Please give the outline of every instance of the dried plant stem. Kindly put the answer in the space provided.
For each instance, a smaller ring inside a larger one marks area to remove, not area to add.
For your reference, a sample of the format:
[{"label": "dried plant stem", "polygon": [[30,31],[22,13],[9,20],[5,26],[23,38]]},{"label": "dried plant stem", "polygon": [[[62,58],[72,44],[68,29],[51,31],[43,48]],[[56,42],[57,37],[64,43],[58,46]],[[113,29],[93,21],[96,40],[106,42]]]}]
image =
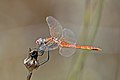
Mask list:
[{"label": "dried plant stem", "polygon": [[32,75],[32,72],[29,72],[27,76],[27,80],[30,80]]}]

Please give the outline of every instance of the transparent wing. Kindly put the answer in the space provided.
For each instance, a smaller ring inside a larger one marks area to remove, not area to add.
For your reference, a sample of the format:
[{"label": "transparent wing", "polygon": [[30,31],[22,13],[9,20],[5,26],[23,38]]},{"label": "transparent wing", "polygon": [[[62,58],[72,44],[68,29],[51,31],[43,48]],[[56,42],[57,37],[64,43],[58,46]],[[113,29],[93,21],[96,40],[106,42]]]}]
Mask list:
[{"label": "transparent wing", "polygon": [[[76,38],[74,34],[71,30],[65,28],[64,30],[63,28],[63,34],[61,39],[59,40],[64,40],[66,42],[70,44],[76,45],[77,40],[76,39]],[[68,57],[74,54],[76,50],[75,48],[64,48],[60,47],[59,51],[59,55],[60,54],[63,56]]]},{"label": "transparent wing", "polygon": [[49,51],[54,50],[58,48],[58,44],[57,43],[53,43],[51,44],[50,44],[47,46],[49,50]]},{"label": "transparent wing", "polygon": [[48,16],[46,19],[46,21],[49,27],[50,33],[51,36],[56,38],[57,39],[61,38],[62,34],[62,27],[60,23],[54,18],[52,16]]}]

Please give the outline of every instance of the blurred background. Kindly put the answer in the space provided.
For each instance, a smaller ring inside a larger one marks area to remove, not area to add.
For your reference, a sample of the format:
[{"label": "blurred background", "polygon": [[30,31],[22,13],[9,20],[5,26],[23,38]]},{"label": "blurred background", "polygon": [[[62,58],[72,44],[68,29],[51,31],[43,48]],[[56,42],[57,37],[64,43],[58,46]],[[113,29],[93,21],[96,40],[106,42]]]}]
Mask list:
[{"label": "blurred background", "polygon": [[[35,42],[35,40],[41,37],[43,38],[50,37],[48,27],[45,21],[45,18],[50,15],[56,18],[61,23],[64,28],[68,28],[72,30],[75,34],[77,38],[78,43],[82,45],[93,45],[99,47],[103,49],[101,52],[84,52],[83,50],[77,50],[76,53],[72,57],[66,58],[58,54],[58,49],[53,51],[51,51],[50,60],[50,61],[33,72],[33,75],[31,80],[120,80],[120,49],[119,45],[120,37],[120,1],[118,0],[0,0],[0,80],[26,80],[27,70],[23,64],[23,60],[27,57],[28,53],[28,48],[31,47],[31,48],[36,47]],[[47,56],[45,55],[44,54],[43,58]],[[83,55],[84,53],[86,54],[87,53],[87,55]]]}]

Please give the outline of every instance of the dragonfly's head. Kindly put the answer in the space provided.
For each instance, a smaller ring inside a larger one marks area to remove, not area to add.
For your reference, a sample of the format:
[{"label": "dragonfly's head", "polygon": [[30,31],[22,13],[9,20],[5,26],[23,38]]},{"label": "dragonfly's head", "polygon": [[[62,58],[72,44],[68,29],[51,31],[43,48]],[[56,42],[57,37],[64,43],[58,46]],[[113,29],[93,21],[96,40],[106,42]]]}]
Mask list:
[{"label": "dragonfly's head", "polygon": [[36,40],[36,44],[39,45],[41,45],[43,43],[43,39],[41,38],[40,38]]}]

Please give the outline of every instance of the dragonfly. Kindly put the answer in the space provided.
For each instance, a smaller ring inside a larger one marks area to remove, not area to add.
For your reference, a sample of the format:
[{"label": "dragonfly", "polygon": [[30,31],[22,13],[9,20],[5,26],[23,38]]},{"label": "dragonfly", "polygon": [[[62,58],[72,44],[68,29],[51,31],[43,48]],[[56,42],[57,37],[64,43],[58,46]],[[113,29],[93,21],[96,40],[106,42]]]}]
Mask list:
[{"label": "dragonfly", "polygon": [[97,51],[101,51],[101,49],[96,47],[90,46],[82,46],[77,44],[76,45],[77,41],[76,37],[72,30],[65,28],[63,28],[61,24],[60,24],[58,20],[51,16],[47,16],[49,17],[46,17],[46,21],[48,25],[50,34],[51,37],[43,39],[44,38],[38,38],[36,41],[37,46],[38,44],[38,51],[42,53],[43,55],[46,50],[49,54],[49,51],[54,50],[58,48],[59,48],[59,54],[66,57],[70,57],[71,56],[75,53],[76,49],[92,50]]},{"label": "dragonfly", "polygon": [[[41,38],[37,39],[35,42],[38,46],[37,48],[31,49],[30,47],[29,52],[29,54],[27,58],[25,58],[24,63],[24,64],[28,70],[29,72],[27,76],[27,80],[30,80],[32,75],[32,73],[34,69],[38,69],[38,67],[44,64],[49,61],[50,54],[48,53],[52,50],[56,50],[55,49],[59,48],[59,54],[66,57],[70,57],[71,56],[75,53],[76,49],[80,49],[89,50],[101,51],[102,49],[91,46],[83,46],[75,44],[77,43],[77,40],[74,34],[70,29],[64,28],[62,26],[59,22],[59,21],[54,18],[55,17],[49,16],[47,18],[46,16],[46,21],[48,25],[50,34],[51,37],[45,39]],[[43,55],[46,51],[47,53],[47,58],[46,58],[40,62],[38,59],[38,57]]]}]

